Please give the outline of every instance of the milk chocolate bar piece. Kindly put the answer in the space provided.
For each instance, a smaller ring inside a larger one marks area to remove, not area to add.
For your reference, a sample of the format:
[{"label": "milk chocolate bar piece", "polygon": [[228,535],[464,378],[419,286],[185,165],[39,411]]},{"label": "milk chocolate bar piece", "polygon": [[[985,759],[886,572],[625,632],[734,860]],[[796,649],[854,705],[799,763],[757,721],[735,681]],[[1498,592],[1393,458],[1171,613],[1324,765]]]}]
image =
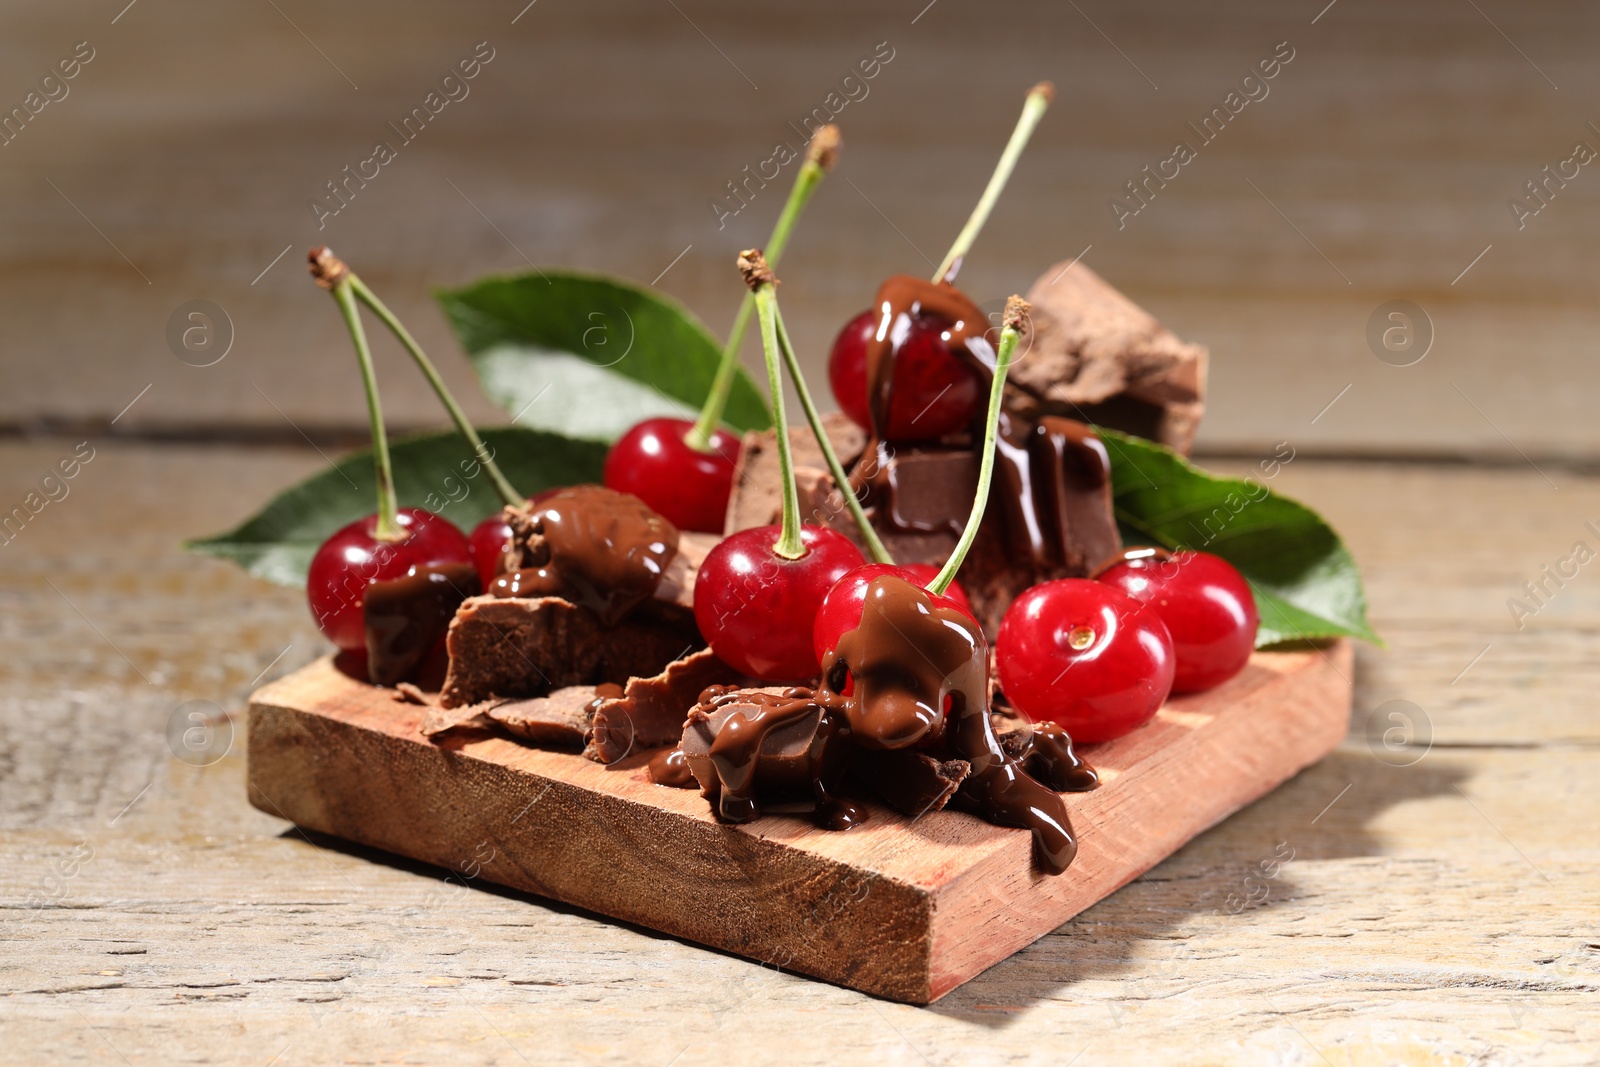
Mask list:
[{"label": "milk chocolate bar piece", "polygon": [[464,601],[448,631],[449,670],[439,700],[444,707],[456,707],[488,699],[540,696],[562,687],[607,682],[622,685],[632,676],[649,677],[661,672],[668,664],[703,644],[690,615],[679,608],[659,604],[641,606],[615,627],[602,627],[593,614],[557,597],[502,598],[479,596]]},{"label": "milk chocolate bar piece", "polygon": [[662,672],[650,677],[632,677],[626,683],[622,696],[594,702],[591,722],[587,723],[585,757],[603,763],[612,763],[633,752],[677,743],[683,733],[685,720],[701,692],[710,685],[732,684],[742,680],[738,673],[715,656],[707,647],[668,664]]},{"label": "milk chocolate bar piece", "polygon": [[[822,711],[814,706],[807,713],[773,729],[764,740],[752,775],[763,812],[788,808],[809,808],[814,802],[812,767],[812,749],[816,742]],[[750,716],[760,711],[755,704],[734,699],[713,709],[697,706],[690,713],[681,733],[680,747],[703,794],[715,803],[721,789],[717,773],[711,761],[710,750],[719,730],[734,715]],[[779,696],[787,692],[782,686],[744,691]]]},{"label": "milk chocolate bar piece", "polygon": [[1204,347],[1183,341],[1080,262],[1055,264],[1042,275],[1026,296],[1032,306],[1030,322],[1008,377],[1007,406],[1029,417],[1052,414],[1106,426],[1155,440],[1188,455],[1204,408],[1203,401],[1208,355]]},{"label": "milk chocolate bar piece", "polygon": [[944,808],[970,772],[970,764],[963,760],[940,761],[920,751],[901,749],[883,751],[857,750],[853,769],[853,777],[897,810],[913,819]]},{"label": "milk chocolate bar piece", "polygon": [[579,748],[585,743],[596,695],[594,685],[560,687],[546,696],[505,702],[490,708],[486,713],[488,718],[513,736],[542,747],[565,748]]},{"label": "milk chocolate bar piece", "polygon": [[[744,435],[725,524],[724,534],[775,523],[781,518],[781,482],[774,431],[753,431]],[[800,498],[801,521],[829,525],[840,529],[851,526],[851,519],[835,489],[819,447],[808,426],[802,423],[788,431]],[[836,412],[822,416],[824,428],[843,465],[848,469],[865,448],[866,436],[847,416]],[[844,525],[831,520],[836,515]]]}]

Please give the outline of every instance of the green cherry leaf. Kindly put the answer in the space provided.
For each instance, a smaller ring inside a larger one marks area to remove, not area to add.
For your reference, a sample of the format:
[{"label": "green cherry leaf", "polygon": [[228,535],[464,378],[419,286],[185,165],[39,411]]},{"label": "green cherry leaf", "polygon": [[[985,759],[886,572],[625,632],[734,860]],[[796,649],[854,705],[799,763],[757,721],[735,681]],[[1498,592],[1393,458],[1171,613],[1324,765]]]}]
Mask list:
[{"label": "green cherry leaf", "polygon": [[[578,438],[611,442],[642,419],[662,415],[694,420],[710,388],[720,357],[720,345],[688,309],[655,290],[610,277],[554,269],[519,275],[487,278],[465,287],[435,294],[472,362],[486,394],[519,424]],[[724,416],[726,424],[739,431],[768,428],[772,421],[762,394],[741,367],[734,382]]]},{"label": "green cherry leaf", "polygon": [[[361,450],[278,494],[253,516],[228,532],[184,543],[189,551],[231,560],[255,576],[286,586],[303,586],[310,560],[320,545],[338,528],[374,512],[376,496],[371,451]],[[457,433],[451,431],[400,438],[391,443],[391,456],[399,506],[424,508],[448,518],[465,532],[503,505],[470,447]],[[479,430],[495,461],[518,490],[531,495],[550,487],[600,481],[606,446],[597,442],[573,440],[538,430],[512,427]]]},{"label": "green cherry leaf", "polygon": [[1334,530],[1310,508],[1271,491],[1262,480],[1217,477],[1202,471],[1171,450],[1147,440],[1100,428],[1112,461],[1114,505],[1118,520],[1130,541],[1212,553],[1232,563],[1252,585],[1261,619],[1257,647],[1346,636],[1382,644],[1366,618],[1366,598],[1356,563]]}]

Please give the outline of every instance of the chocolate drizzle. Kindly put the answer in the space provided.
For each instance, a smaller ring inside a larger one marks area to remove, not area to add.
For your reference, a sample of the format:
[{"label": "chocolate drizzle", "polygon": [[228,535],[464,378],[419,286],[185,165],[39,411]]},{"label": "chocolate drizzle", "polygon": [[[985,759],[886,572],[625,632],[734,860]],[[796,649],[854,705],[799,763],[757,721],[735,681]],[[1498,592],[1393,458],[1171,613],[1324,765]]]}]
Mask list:
[{"label": "chocolate drizzle", "polygon": [[595,485],[582,485],[561,490],[526,508],[507,508],[506,517],[513,530],[508,565],[488,590],[495,596],[528,598],[559,596],[592,611],[606,626],[615,625],[634,608],[652,596],[678,550],[678,531],[673,525],[634,496]]},{"label": "chocolate drizzle", "polygon": [[365,590],[363,605],[366,637],[368,678],[375,684],[393,686],[410,679],[446,631],[460,603],[479,592],[479,577],[473,565],[466,562],[413,566],[405,577],[371,583]]},{"label": "chocolate drizzle", "polygon": [[1036,781],[1001,747],[991,724],[987,670],[988,646],[981,632],[965,613],[936,604],[925,590],[894,576],[882,576],[869,583],[860,626],[843,636],[824,662],[823,691],[829,703],[841,701],[856,743],[871,747],[895,748],[936,743],[951,757],[967,761],[971,769],[955,800],[994,824],[1030,830],[1041,867],[1058,874],[1071,863],[1077,847],[1061,796]]},{"label": "chocolate drizzle", "polygon": [[648,763],[647,773],[652,782],[659,785],[677,788],[690,788],[696,784],[691,768],[681,748],[673,747],[663,749],[656,753]]},{"label": "chocolate drizzle", "polygon": [[[1105,507],[1096,491],[1110,482],[1110,462],[1104,444],[1088,425],[1049,415],[1031,424],[1005,409],[999,415],[992,499],[998,504],[1011,553],[1029,561],[1035,569],[1084,568],[1089,564],[1072,531],[1097,527],[1090,510]],[[851,474],[852,489],[868,491],[865,499],[882,525],[897,532],[959,532],[965,515],[952,514],[937,521],[907,521],[900,503],[895,462],[885,438],[898,353],[918,315],[934,315],[949,325],[942,335],[951,353],[977,371],[987,385],[992,379],[998,356],[984,332],[990,327],[981,309],[952,285],[897,275],[884,282],[875,299],[880,328],[867,345],[866,362],[871,435],[866,449]],[[972,438],[981,441],[986,411],[981,405],[974,417]]]},{"label": "chocolate drizzle", "polygon": [[[990,720],[986,639],[965,612],[940,606],[922,588],[888,574],[869,583],[861,624],[841,637],[824,662],[822,687],[763,690],[710,687],[688,717],[682,749],[720,819],[743,823],[759,816],[764,806],[792,800],[808,785],[818,823],[839,830],[862,820],[866,812],[840,795],[839,783],[852,763],[857,779],[871,786],[874,768],[895,774],[900,787],[914,768],[898,765],[914,755],[926,758],[922,774],[930,808],[955,793],[953,802],[995,824],[1030,830],[1040,866],[1054,874],[1067,869],[1077,849],[1062,798],[1027,772],[1024,759],[1067,788],[1090,788],[1094,773],[1076,758],[1064,733],[1040,727],[1014,755],[1001,745]],[[949,785],[940,788],[930,779],[948,774]]]}]

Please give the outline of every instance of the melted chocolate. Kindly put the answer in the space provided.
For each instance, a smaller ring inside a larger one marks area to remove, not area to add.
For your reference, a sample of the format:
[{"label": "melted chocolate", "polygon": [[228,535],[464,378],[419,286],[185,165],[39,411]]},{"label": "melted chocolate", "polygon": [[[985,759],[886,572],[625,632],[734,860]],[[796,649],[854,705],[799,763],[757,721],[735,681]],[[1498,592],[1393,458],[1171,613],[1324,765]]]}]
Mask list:
[{"label": "melted chocolate", "polygon": [[648,774],[651,781],[658,785],[679,788],[692,788],[696,782],[689,764],[680,747],[661,749],[652,757],[648,765]]},{"label": "melted chocolate", "polygon": [[1164,548],[1157,546],[1142,545],[1127,547],[1101,561],[1089,571],[1088,578],[1097,579],[1112,568],[1126,562],[1145,559],[1152,559],[1163,561],[1173,559],[1173,553]]},{"label": "melted chocolate", "polygon": [[[990,490],[1002,516],[1010,549],[1038,569],[1081,568],[1094,561],[1082,556],[1115,546],[1079,546],[1072,531],[1097,527],[1090,517],[1104,505],[1095,492],[1109,483],[1110,463],[1104,444],[1086,424],[1049,415],[1030,426],[1003,409],[999,416],[996,451],[996,476]],[[985,334],[989,324],[982,311],[954,286],[897,274],[881,285],[875,301],[880,327],[867,346],[866,361],[871,437],[851,476],[852,489],[863,490],[881,525],[898,532],[959,532],[966,507],[948,509],[936,520],[907,521],[894,459],[884,439],[898,351],[918,314],[937,315],[950,325],[944,334],[949,351],[979,372],[986,382],[992,380],[998,356]],[[981,441],[986,410],[980,405],[973,424],[973,439]]]},{"label": "melted chocolate", "polygon": [[[717,730],[707,752],[716,788],[707,790],[721,819],[739,824],[760,817],[761,809],[757,793],[764,767],[770,773],[781,773],[778,763],[799,764],[809,784],[816,820],[833,831],[847,829],[866,819],[866,809],[838,794],[837,787],[844,768],[838,743],[846,732],[831,709],[819,703],[813,690],[799,686],[776,693],[740,690],[732,687],[710,687],[690,718],[705,718],[727,705],[735,708]],[[815,718],[809,739],[802,728],[792,740],[798,752],[770,751],[768,740],[774,733],[808,718]]]},{"label": "melted chocolate", "polygon": [[406,577],[372,583],[366,588],[363,608],[368,656],[368,678],[375,684],[393,686],[409,679],[446,631],[460,603],[480,591],[479,578],[473,565],[464,562],[412,567]]},{"label": "melted chocolate", "polygon": [[519,555],[518,565],[495,579],[489,591],[498,597],[525,597],[559,596],[594,612],[609,627],[652,596],[678,549],[678,529],[636,497],[595,485],[582,485],[558,491],[527,509],[507,509],[507,516],[513,527],[513,554]]},{"label": "melted chocolate", "polygon": [[824,662],[824,686],[816,695],[817,703],[842,709],[855,742],[868,747],[897,748],[934,745],[971,766],[957,796],[964,805],[994,824],[1030,830],[1041,867],[1058,874],[1071,863],[1077,848],[1062,797],[1032,778],[1017,760],[1007,755],[994,734],[990,717],[986,642],[974,623],[961,611],[936,605],[924,589],[887,574],[869,583],[860,626],[842,636]]},{"label": "melted chocolate", "polygon": [[1070,737],[1060,725],[1052,722],[1039,722],[1030,727],[1001,737],[1002,746],[1008,755],[1024,766],[1028,772],[1054,790],[1062,792],[1088,792],[1100,786],[1098,775],[1090,765],[1076,754]]}]

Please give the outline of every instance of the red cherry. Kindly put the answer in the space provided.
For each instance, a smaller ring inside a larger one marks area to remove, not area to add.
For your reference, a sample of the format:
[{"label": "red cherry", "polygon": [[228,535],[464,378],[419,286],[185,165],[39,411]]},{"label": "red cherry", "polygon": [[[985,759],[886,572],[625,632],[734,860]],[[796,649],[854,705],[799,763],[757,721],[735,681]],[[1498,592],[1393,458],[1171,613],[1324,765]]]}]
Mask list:
[{"label": "red cherry", "polygon": [[1212,554],[1182,551],[1166,559],[1153,554],[1119,562],[1099,575],[1098,580],[1115,586],[1134,599],[1151,606],[1165,623],[1173,642],[1176,663],[1173,691],[1191,692],[1212,688],[1239,673],[1254,650],[1259,617],[1249,584],[1233,565]]},{"label": "red cherry", "polygon": [[405,577],[413,566],[472,562],[472,548],[466,536],[448,520],[422,509],[401,508],[396,518],[407,533],[405,540],[390,542],[376,540],[377,514],[373,514],[339,529],[320,546],[309,565],[306,594],[313,615],[323,633],[338,647],[346,651],[365,650],[364,600],[367,586],[375,582]]},{"label": "red cherry", "polygon": [[1013,602],[1001,622],[996,641],[996,661],[1001,688],[1012,705],[1030,719],[1057,722],[1078,743],[1102,742],[1123,736],[1152,718],[1170,692],[1174,674],[1173,641],[1156,611],[1105,583],[1081,579],[1063,579],[1034,586]]},{"label": "red cherry", "polygon": [[767,681],[798,681],[818,675],[821,664],[812,647],[813,623],[825,597],[840,577],[863,564],[863,556],[853,542],[829,528],[803,524],[800,535],[807,554],[797,560],[786,560],[773,552],[782,528],[774,525],[739,531],[715,545],[702,564],[695,580],[694,609],[697,625],[717,656],[736,670]]},{"label": "red cherry", "polygon": [[[969,427],[986,390],[976,371],[950,352],[945,335],[951,324],[947,319],[928,313],[919,313],[897,341],[886,441],[930,440]],[[866,366],[867,345],[879,328],[878,312],[869,309],[851,320],[836,337],[829,359],[829,381],[840,408],[863,429],[871,429],[867,397]]]},{"label": "red cherry", "polygon": [[[925,589],[938,572],[938,568],[927,564],[900,565],[869,563],[849,571],[839,579],[828,592],[817,612],[813,628],[813,648],[820,666],[825,654],[836,646],[840,637],[860,624],[869,584],[873,579],[885,574],[897,575]],[[936,604],[957,609],[976,621],[969,601],[959,584],[952,582],[945,595],[932,597]]]},{"label": "red cherry", "polygon": [[712,437],[712,451],[702,453],[688,446],[683,439],[694,425],[687,420],[663,417],[648,419],[636,425],[614,444],[605,460],[603,478],[606,487],[635,495],[681,530],[721,533],[741,447],[739,438],[719,429]]},{"label": "red cherry", "polygon": [[511,527],[504,519],[501,513],[497,512],[481,521],[472,531],[469,537],[472,559],[484,589],[488,590],[499,573],[500,563],[511,536]]}]

